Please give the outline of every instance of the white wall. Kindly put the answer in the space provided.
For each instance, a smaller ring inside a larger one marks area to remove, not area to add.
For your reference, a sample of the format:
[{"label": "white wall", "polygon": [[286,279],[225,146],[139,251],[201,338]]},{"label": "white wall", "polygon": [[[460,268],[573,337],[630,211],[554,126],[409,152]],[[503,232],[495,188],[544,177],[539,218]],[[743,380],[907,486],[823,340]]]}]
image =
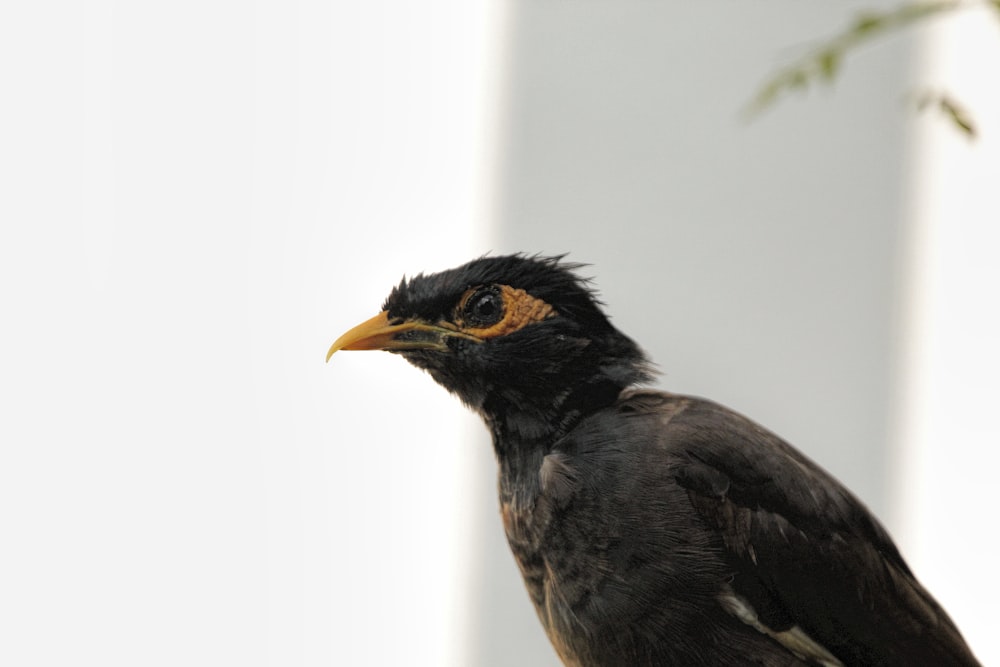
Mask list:
[{"label": "white wall", "polygon": [[343,329],[377,312],[390,287],[408,270],[446,268],[481,251],[488,216],[491,94],[499,14],[485,2],[363,2],[6,3],[0,17],[0,187],[3,326],[0,356],[0,663],[7,665],[462,665],[465,609],[467,458],[482,438],[463,408],[400,360],[383,354],[323,361],[328,346]]},{"label": "white wall", "polygon": [[1000,167],[1000,91],[996,84],[996,67],[1000,60],[1000,26],[993,11],[961,12],[921,32],[921,51],[915,64],[920,81],[931,90],[944,90],[969,111],[978,126],[979,136],[971,142],[931,115],[914,125],[907,190],[907,220],[913,231],[908,243],[900,363],[895,388],[897,422],[892,443],[895,463],[894,504],[902,549],[927,586],[944,601],[984,665],[1000,663],[1000,643],[996,638],[997,614],[993,602],[1000,594],[1000,583],[989,574],[995,563],[996,540],[991,513],[996,504],[993,479],[1000,460],[1000,424],[995,416],[1000,400],[1000,352],[996,346],[1000,336],[1000,203],[995,186]]}]

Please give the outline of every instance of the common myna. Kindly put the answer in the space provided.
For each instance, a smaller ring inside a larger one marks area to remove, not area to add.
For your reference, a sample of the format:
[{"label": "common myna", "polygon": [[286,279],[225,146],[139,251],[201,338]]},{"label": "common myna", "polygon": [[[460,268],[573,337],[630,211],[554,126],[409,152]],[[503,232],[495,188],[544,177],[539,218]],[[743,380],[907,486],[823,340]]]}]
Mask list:
[{"label": "common myna", "polygon": [[555,258],[515,255],[480,258],[452,270],[405,279],[390,293],[380,314],[345,333],[331,347],[327,358],[338,350],[388,350],[421,368],[484,418],[499,462],[499,505],[509,544],[546,633],[566,666],[732,665],[978,665],[950,617],[915,578],[884,528],[857,498],[819,466],[771,432],[727,408],[704,399],[636,387],[651,380],[651,369],[642,350],[608,321],[587,282],[574,273],[580,267]]}]

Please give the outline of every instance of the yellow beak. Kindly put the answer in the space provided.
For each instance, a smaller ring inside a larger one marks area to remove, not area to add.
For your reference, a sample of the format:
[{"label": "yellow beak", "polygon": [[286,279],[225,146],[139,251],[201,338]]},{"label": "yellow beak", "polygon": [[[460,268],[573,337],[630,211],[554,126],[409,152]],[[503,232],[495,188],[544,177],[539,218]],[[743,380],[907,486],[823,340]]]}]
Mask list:
[{"label": "yellow beak", "polygon": [[338,350],[386,350],[391,351],[402,350],[423,349],[444,351],[448,349],[447,337],[459,337],[481,342],[479,338],[460,331],[450,323],[444,322],[433,324],[418,320],[408,320],[396,323],[390,323],[387,310],[347,331],[334,342],[327,353],[327,362]]}]

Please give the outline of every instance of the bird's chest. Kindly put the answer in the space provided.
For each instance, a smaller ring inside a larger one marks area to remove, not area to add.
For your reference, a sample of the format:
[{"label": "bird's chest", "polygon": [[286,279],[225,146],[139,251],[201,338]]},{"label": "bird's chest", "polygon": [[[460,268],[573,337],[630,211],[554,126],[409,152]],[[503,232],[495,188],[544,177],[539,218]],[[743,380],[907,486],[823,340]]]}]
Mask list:
[{"label": "bird's chest", "polygon": [[556,484],[553,475],[569,469],[553,470],[553,466],[564,462],[550,460],[535,470],[535,477],[529,481],[501,477],[499,486],[501,515],[508,542],[538,615],[551,641],[566,664],[576,664],[579,638],[590,634],[592,621],[590,610],[599,603],[603,580],[610,571],[607,560],[607,539],[596,534],[584,535],[596,528],[589,512],[581,511],[579,499],[569,486]]},{"label": "bird's chest", "polygon": [[544,604],[544,589],[547,573],[550,577],[552,572],[547,572],[545,553],[545,537],[551,522],[551,517],[545,506],[545,501],[537,497],[526,498],[505,494],[501,489],[500,508],[503,525],[510,549],[521,572],[530,595],[536,606]]},{"label": "bird's chest", "polygon": [[534,503],[528,504],[511,497],[504,498],[502,494],[500,506],[504,528],[511,551],[521,572],[524,583],[545,631],[564,664],[571,666],[581,664],[577,658],[574,636],[579,630],[570,629],[570,620],[574,617],[573,606],[579,602],[568,595],[571,586],[566,586],[570,576],[567,570],[571,554],[558,554],[553,548],[552,539],[559,526],[554,524],[551,509],[545,497],[536,497]]}]

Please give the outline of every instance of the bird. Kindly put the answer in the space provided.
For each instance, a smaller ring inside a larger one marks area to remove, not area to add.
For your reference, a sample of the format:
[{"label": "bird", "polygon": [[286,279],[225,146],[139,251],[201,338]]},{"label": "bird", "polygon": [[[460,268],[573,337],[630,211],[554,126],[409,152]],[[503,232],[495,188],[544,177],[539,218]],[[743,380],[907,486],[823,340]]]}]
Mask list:
[{"label": "bird", "polygon": [[379,314],[342,334],[327,351],[327,362],[339,350],[383,350],[398,354],[425,372],[481,416],[491,436],[498,469],[499,510],[507,540],[541,624],[563,664],[573,667],[662,666],[795,666],[905,665],[970,666],[979,664],[949,615],[918,581],[880,521],[847,488],[809,458],[764,427],[714,401],[650,388],[656,372],[642,349],[610,322],[591,280],[580,276],[583,266],[558,255],[485,255],[448,271],[404,277],[388,296]]}]

